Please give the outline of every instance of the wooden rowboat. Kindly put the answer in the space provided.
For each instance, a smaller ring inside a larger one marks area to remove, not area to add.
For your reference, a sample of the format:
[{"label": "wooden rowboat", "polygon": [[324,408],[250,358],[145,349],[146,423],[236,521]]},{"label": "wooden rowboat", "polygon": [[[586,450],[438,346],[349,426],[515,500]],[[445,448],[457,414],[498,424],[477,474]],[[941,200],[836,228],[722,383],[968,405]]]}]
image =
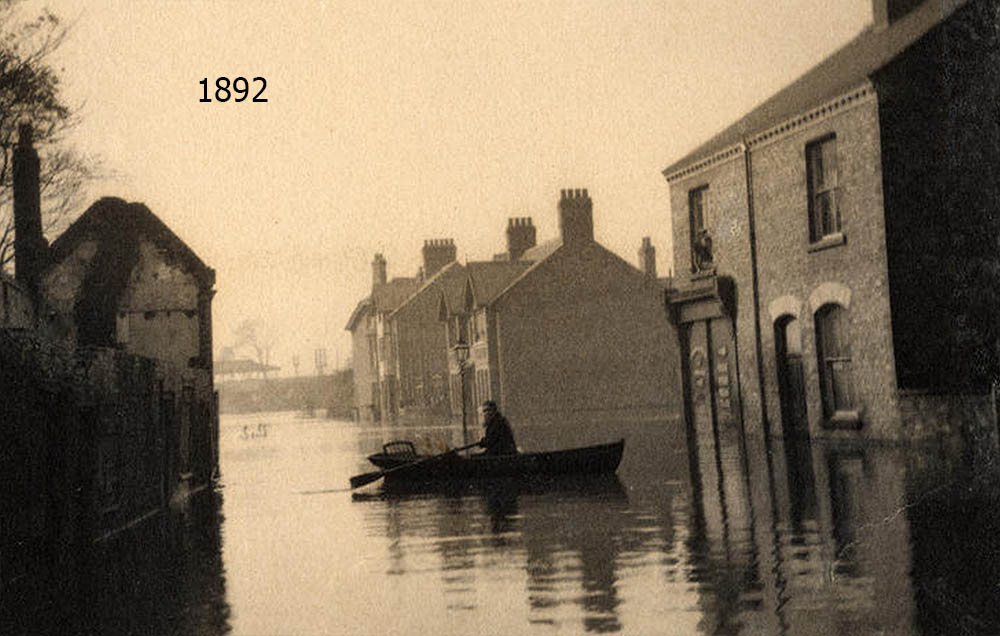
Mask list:
[{"label": "wooden rowboat", "polygon": [[459,483],[498,479],[525,479],[577,475],[613,474],[619,466],[623,453],[624,439],[613,443],[563,450],[500,456],[475,455],[465,456],[452,452],[436,456],[417,455],[411,442],[391,442],[383,446],[383,452],[371,455],[368,459],[385,472],[386,483],[454,482]]}]

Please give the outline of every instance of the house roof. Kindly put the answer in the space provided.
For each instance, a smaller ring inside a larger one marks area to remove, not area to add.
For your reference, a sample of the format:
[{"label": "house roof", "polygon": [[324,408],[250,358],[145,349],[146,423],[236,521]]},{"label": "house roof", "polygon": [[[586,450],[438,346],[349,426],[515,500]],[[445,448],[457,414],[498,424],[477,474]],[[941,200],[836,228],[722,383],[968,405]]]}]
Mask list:
[{"label": "house roof", "polygon": [[453,297],[460,298],[466,277],[464,267],[455,260],[443,267],[417,287],[415,291],[396,307],[392,313],[394,315],[403,309],[414,300],[425,293],[441,293],[445,295],[446,301],[450,303]]},{"label": "house roof", "polygon": [[865,82],[933,28],[948,17],[967,0],[929,0],[884,29],[869,28],[795,81],[756,107],[740,119],[662,171],[668,176],[692,163],[721,151],[809,109],[845,93]]},{"label": "house roof", "polygon": [[140,237],[145,237],[166,250],[166,257],[180,260],[204,286],[211,287],[215,281],[215,271],[207,266],[179,237],[142,203],[129,203],[116,197],[104,197],[94,203],[53,242],[49,250],[49,262],[55,264],[67,258],[83,241],[95,239],[104,244],[112,244],[122,247],[137,246]]},{"label": "house roof", "polygon": [[[480,306],[488,304],[512,282],[535,264],[528,260],[519,260],[517,261],[491,261],[471,262],[466,265],[471,282],[476,303]],[[462,296],[458,296],[461,304]],[[462,290],[464,294],[464,285]]]},{"label": "house roof", "polygon": [[345,330],[352,331],[356,328],[359,321],[364,314],[372,308],[372,300],[370,295],[358,302],[345,327]]},{"label": "house roof", "polygon": [[415,278],[394,278],[386,283],[377,285],[373,289],[371,297],[376,311],[381,312],[392,312],[402,304],[420,285],[420,281]]},{"label": "house roof", "polygon": [[[422,283],[417,283],[410,293],[391,310],[394,315],[413,300],[430,290],[438,290],[443,296],[448,310],[453,312],[464,306],[467,282],[471,281],[476,301],[479,305],[487,304],[516,278],[539,261],[543,260],[562,245],[561,239],[554,239],[529,249],[516,261],[498,260],[469,262],[463,265],[454,260]],[[348,328],[352,328],[349,321]]]},{"label": "house roof", "polygon": [[562,238],[554,238],[528,249],[524,252],[519,260],[526,261],[540,261],[545,259],[559,248],[562,244]]}]

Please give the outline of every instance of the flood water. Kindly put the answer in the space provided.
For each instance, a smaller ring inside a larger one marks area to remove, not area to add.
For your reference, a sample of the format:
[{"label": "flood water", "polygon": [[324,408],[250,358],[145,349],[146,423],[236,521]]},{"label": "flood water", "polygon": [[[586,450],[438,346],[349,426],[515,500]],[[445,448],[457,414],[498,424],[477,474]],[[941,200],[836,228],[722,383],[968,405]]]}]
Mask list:
[{"label": "flood water", "polygon": [[299,417],[292,413],[223,417],[221,424],[221,478],[218,490],[194,496],[190,506],[121,538],[95,563],[85,599],[73,604],[56,597],[46,610],[18,623],[21,633],[308,635],[313,634],[652,634],[1000,634],[1000,510],[994,474],[977,466],[972,453],[955,444],[906,449],[827,442],[783,443],[746,438],[736,429],[688,432],[677,421],[513,423],[522,450],[539,450],[626,439],[625,456],[615,480],[572,480],[553,489],[489,489],[456,493],[388,494],[376,483],[351,493],[348,477],[374,468],[363,459],[391,438],[462,444],[461,428],[429,423],[395,427]]}]

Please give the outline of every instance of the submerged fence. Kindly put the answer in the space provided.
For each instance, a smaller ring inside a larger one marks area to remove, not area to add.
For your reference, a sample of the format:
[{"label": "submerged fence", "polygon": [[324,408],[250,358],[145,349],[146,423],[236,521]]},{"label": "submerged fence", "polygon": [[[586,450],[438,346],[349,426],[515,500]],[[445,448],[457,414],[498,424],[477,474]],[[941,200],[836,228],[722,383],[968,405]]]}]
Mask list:
[{"label": "submerged fence", "polygon": [[42,339],[27,330],[0,329],[0,584],[5,588],[72,568],[83,548],[156,514],[180,494],[210,483],[218,464],[217,404],[209,372],[196,369],[177,370],[165,363],[107,348],[75,348]]}]

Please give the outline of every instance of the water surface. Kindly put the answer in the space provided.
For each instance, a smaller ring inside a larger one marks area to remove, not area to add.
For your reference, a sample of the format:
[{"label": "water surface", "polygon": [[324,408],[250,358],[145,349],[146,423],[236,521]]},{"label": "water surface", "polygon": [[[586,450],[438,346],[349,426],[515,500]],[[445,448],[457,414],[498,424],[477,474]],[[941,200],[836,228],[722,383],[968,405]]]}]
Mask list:
[{"label": "water surface", "polygon": [[[744,437],[737,428],[690,432],[673,420],[513,423],[521,448],[541,450],[626,439],[625,457],[615,479],[565,481],[552,489],[495,488],[401,495],[383,492],[377,483],[351,492],[349,476],[373,469],[364,458],[390,439],[411,439],[430,447],[462,445],[461,428],[433,422],[388,426],[299,417],[290,413],[224,416],[221,423],[221,479],[217,490],[196,496],[189,505],[104,547],[90,579],[80,584],[88,600],[76,603],[56,597],[34,627],[48,625],[53,633],[298,635],[317,634],[650,634],[1000,634],[1000,524],[993,471],[973,467],[973,453],[955,445],[902,448],[835,442],[772,442]],[[22,618],[21,633],[34,632]]]}]

